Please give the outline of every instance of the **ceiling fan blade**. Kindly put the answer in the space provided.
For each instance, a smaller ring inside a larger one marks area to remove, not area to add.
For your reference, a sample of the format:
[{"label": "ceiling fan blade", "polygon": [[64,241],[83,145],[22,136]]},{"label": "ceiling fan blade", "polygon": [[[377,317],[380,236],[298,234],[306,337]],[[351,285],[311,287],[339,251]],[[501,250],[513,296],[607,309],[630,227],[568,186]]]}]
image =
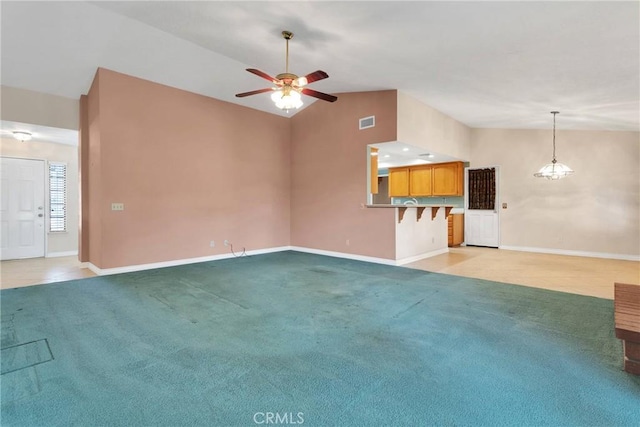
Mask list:
[{"label": "ceiling fan blade", "polygon": [[317,71],[310,73],[304,77],[308,83],[306,84],[311,83],[320,80],[325,79],[329,77],[327,73],[321,70],[317,70]]},{"label": "ceiling fan blade", "polygon": [[265,89],[260,89],[248,92],[236,94],[235,96],[238,97],[244,97],[267,92],[274,90],[271,88],[263,88]]},{"label": "ceiling fan blade", "polygon": [[247,69],[245,70],[256,75],[272,82],[272,83],[276,83],[279,81],[278,80],[261,71],[257,69]]},{"label": "ceiling fan blade", "polygon": [[305,88],[303,88],[300,93],[310,96],[326,101],[331,102],[335,102],[338,98],[335,96],[316,91],[311,89]]}]

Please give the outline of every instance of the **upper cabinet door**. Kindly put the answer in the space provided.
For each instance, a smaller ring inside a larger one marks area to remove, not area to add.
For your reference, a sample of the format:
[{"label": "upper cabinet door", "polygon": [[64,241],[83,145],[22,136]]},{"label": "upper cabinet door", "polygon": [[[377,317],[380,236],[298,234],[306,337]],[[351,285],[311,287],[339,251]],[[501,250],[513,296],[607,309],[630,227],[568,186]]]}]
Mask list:
[{"label": "upper cabinet door", "polygon": [[409,186],[409,195],[414,197],[427,196],[432,196],[432,165],[426,166],[414,166],[410,168],[409,177],[410,181]]},{"label": "upper cabinet door", "polygon": [[450,162],[452,163],[433,164],[432,167],[433,191],[433,196],[463,196],[463,180],[464,168],[462,162]]},{"label": "upper cabinet door", "polygon": [[405,167],[406,168],[389,168],[389,197],[405,197],[409,195],[409,168]]}]

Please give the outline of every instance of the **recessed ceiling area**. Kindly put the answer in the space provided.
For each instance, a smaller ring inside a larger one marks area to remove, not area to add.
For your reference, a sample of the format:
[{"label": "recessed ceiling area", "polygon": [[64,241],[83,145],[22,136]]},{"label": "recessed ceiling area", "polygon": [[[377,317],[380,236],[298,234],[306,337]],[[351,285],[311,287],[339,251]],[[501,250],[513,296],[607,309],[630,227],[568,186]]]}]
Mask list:
[{"label": "recessed ceiling area", "polygon": [[[2,48],[1,77],[2,85],[77,99],[87,92],[98,66],[274,114],[289,116],[295,113],[276,109],[267,94],[237,99],[235,93],[255,90],[264,82],[244,69],[257,68],[275,76],[285,69],[281,30],[291,30],[295,35],[290,45],[290,70],[300,76],[321,69],[331,77],[315,83],[313,89],[330,94],[397,89],[471,127],[496,128],[548,129],[550,110],[562,112],[562,129],[638,131],[640,124],[640,2],[534,2],[524,1],[324,2],[219,2],[148,1],[54,2],[2,2],[1,23]],[[304,96],[304,108],[316,100]]]},{"label": "recessed ceiling area", "polygon": [[48,142],[74,146],[78,146],[78,131],[74,130],[57,128],[17,122],[1,120],[0,123],[0,136],[3,138],[14,138],[13,131],[23,131],[31,134],[31,141]]},{"label": "recessed ceiling area", "polygon": [[388,143],[371,144],[370,146],[378,149],[378,166],[381,170],[393,167],[407,166],[434,163],[440,163],[454,161],[460,161],[460,159],[430,151],[426,149],[401,142],[386,142]]}]

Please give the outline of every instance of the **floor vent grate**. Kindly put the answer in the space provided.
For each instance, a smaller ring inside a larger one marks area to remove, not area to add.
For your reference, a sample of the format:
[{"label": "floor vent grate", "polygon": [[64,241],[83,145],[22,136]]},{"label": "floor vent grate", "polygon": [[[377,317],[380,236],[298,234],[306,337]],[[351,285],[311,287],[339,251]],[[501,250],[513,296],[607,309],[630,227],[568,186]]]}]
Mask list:
[{"label": "floor vent grate", "polygon": [[54,360],[47,338],[39,340],[18,344],[0,349],[0,361],[1,370],[0,374],[2,375],[17,371]]}]

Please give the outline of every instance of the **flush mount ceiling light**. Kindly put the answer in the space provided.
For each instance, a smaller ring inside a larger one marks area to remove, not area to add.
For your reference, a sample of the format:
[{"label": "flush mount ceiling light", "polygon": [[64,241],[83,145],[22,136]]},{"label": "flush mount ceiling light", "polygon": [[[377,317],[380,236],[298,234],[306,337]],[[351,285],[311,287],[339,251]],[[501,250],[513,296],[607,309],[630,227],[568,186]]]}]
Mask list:
[{"label": "flush mount ceiling light", "polygon": [[538,172],[534,174],[535,177],[544,178],[551,180],[557,180],[565,177],[570,175],[574,173],[574,171],[566,165],[561,163],[557,162],[556,157],[555,130],[556,124],[556,115],[560,113],[557,111],[552,111],[551,114],[553,114],[553,155],[552,162],[542,167]]},{"label": "flush mount ceiling light", "polygon": [[244,97],[272,91],[271,99],[275,103],[276,107],[287,111],[301,107],[303,104],[301,97],[302,94],[326,101],[331,102],[335,102],[337,97],[310,89],[304,86],[310,83],[320,80],[328,78],[328,74],[321,70],[318,70],[303,77],[299,77],[295,74],[289,73],[289,40],[293,38],[293,33],[289,31],[282,31],[282,35],[286,42],[286,57],[285,72],[278,75],[274,78],[267,74],[257,69],[246,69],[251,73],[270,81],[276,87],[260,89],[244,93],[236,94],[236,97]]},{"label": "flush mount ceiling light", "polygon": [[32,134],[28,132],[24,131],[12,131],[14,138],[20,140],[21,142],[28,141],[32,139]]}]

